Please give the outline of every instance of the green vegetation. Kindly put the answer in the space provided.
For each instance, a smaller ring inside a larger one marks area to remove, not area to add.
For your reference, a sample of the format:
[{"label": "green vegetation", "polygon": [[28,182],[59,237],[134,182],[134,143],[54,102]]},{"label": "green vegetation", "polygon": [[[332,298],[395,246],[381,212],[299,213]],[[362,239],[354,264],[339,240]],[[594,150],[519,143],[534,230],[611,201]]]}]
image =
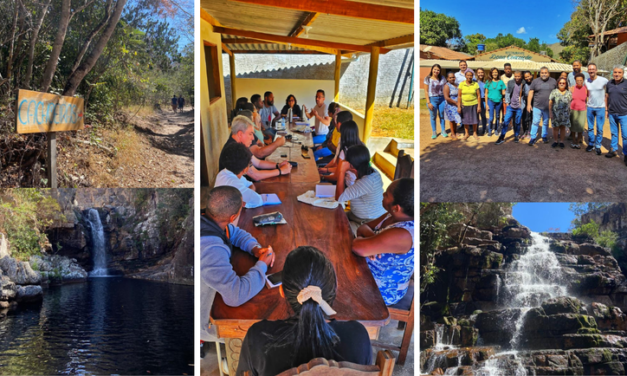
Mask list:
[{"label": "green vegetation", "polygon": [[393,108],[380,108],[375,110],[373,124],[372,137],[392,137],[414,140],[414,113],[413,108],[409,109]]},{"label": "green vegetation", "polygon": [[438,13],[428,10],[423,10],[421,7],[420,12],[420,44],[425,44],[429,45],[446,47],[449,40],[461,40],[462,35],[459,22],[453,17],[448,16],[445,14]]},{"label": "green vegetation", "polygon": [[30,256],[40,254],[41,248],[47,241],[45,230],[56,220],[64,220],[57,201],[51,197],[49,190],[27,189],[2,189],[0,193],[0,232],[6,233],[12,249],[12,256],[23,261],[29,260]]},{"label": "green vegetation", "polygon": [[[454,234],[453,238],[448,231],[448,227],[453,224],[461,223],[483,227],[504,225],[506,220],[504,213],[512,207],[512,203],[420,203],[420,264],[421,292],[425,291],[429,285],[435,282],[440,269],[434,265],[435,259],[440,249],[457,245],[463,240],[463,234]],[[490,263],[498,265],[502,262],[502,258],[495,254]]]},{"label": "green vegetation", "polygon": [[515,37],[510,33],[506,35],[499,33],[495,38],[488,38],[481,34],[477,33],[464,37],[462,45],[458,47],[459,50],[471,54],[476,54],[478,44],[485,44],[485,52],[488,52],[513,45],[522,48],[538,53],[545,51],[549,57],[553,57],[553,52],[543,40],[542,42],[537,38],[529,38],[528,42],[520,38]]}]

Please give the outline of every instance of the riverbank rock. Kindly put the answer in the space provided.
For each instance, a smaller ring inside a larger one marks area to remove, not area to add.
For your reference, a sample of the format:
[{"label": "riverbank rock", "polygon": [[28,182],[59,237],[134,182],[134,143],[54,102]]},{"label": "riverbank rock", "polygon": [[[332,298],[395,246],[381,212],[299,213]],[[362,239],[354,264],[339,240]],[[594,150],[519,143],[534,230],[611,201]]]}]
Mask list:
[{"label": "riverbank rock", "polygon": [[21,262],[10,257],[6,256],[0,260],[0,268],[7,277],[18,285],[28,285],[39,284],[41,280],[41,275],[33,270],[28,262]]},{"label": "riverbank rock", "polygon": [[20,286],[18,284],[16,291],[16,301],[21,302],[33,302],[41,300],[43,297],[43,291],[42,287],[38,285]]},{"label": "riverbank rock", "polygon": [[547,315],[552,315],[562,313],[580,313],[582,305],[581,301],[578,299],[570,297],[556,297],[558,298],[553,298],[546,301],[541,305],[542,308]]},{"label": "riverbank rock", "polygon": [[59,283],[78,282],[86,280],[89,274],[78,264],[76,259],[70,259],[63,256],[54,255],[52,256],[32,256],[29,261],[32,268],[38,270],[44,280],[54,283]]}]

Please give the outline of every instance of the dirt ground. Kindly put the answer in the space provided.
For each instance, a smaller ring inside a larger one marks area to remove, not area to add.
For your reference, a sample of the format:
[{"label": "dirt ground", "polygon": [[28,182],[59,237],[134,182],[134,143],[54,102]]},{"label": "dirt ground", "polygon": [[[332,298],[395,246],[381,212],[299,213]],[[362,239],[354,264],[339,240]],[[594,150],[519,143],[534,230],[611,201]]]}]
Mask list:
[{"label": "dirt ground", "polygon": [[[421,100],[420,121],[420,198],[422,202],[477,202],[481,201],[504,202],[585,202],[598,201],[617,202],[627,198],[627,168],[623,162],[622,151],[618,152],[619,156],[608,160],[604,155],[610,147],[611,134],[608,121],[604,124],[602,155],[585,151],[587,136],[585,134],[582,149],[571,149],[569,140],[565,141],[565,149],[552,148],[552,128],[549,129],[549,145],[539,142],[530,147],[525,139],[517,144],[513,142],[513,131],[509,129],[504,144],[494,145],[498,137],[479,136],[479,141],[475,141],[472,135],[467,141],[438,137],[433,141],[428,109]],[[619,137],[619,149],[622,149],[622,141]],[[451,128],[446,121],[446,130]]]},{"label": "dirt ground", "polygon": [[149,187],[194,187],[194,111],[190,106],[180,113],[174,113],[169,109],[160,113],[151,111],[147,114],[134,116],[130,113],[127,120],[130,125],[120,130],[100,129],[96,131],[88,129],[78,132],[71,142],[62,143],[71,146],[63,147],[58,152],[59,178],[59,187],[128,187],[132,188]]}]

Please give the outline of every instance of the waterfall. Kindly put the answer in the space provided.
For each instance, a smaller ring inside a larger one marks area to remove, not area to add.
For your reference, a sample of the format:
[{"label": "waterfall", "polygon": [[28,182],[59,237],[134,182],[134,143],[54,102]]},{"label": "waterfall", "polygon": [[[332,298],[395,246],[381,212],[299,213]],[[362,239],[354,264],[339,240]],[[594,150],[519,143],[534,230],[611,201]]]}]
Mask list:
[{"label": "waterfall", "polygon": [[91,228],[92,242],[92,248],[94,267],[90,275],[92,277],[100,277],[108,275],[107,268],[107,260],[105,242],[103,228],[98,211],[92,208],[93,209],[89,209],[88,219]]},{"label": "waterfall", "polygon": [[529,310],[540,306],[547,299],[568,295],[566,289],[560,264],[556,256],[549,248],[549,239],[535,232],[531,232],[532,245],[527,252],[518,259],[512,262],[506,271],[504,279],[504,286],[508,293],[504,303],[509,308],[521,308],[521,313],[515,323],[515,331],[510,343],[513,350],[518,347],[523,327],[525,316]]}]

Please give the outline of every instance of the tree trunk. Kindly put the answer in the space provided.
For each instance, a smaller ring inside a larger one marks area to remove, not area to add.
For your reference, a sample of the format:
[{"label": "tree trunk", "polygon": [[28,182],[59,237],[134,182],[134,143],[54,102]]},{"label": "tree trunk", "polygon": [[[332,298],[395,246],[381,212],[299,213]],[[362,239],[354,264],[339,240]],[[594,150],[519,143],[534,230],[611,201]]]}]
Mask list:
[{"label": "tree trunk", "polygon": [[113,13],[111,16],[107,25],[93,49],[81,64],[69,77],[63,92],[63,95],[72,96],[75,94],[77,88],[84,78],[91,70],[104,50],[105,47],[116,28],[127,0],[117,0],[117,2]]},{"label": "tree trunk", "polygon": [[111,16],[112,6],[113,0],[107,0],[105,7],[105,15],[103,19],[89,35],[86,39],[81,49],[71,70],[70,77],[78,67],[81,62],[91,43],[93,39],[102,29],[106,25],[109,20]]},{"label": "tree trunk", "polygon": [[63,46],[68,26],[72,15],[70,10],[71,0],[62,0],[61,5],[60,18],[58,23],[58,27],[52,50],[44,71],[40,87],[40,91],[44,92],[48,92],[57,66],[61,50]]},{"label": "tree trunk", "polygon": [[11,31],[11,38],[9,50],[9,54],[8,58],[6,75],[5,79],[8,80],[9,88],[10,90],[12,74],[12,69],[15,53],[14,55],[15,43],[15,36],[17,29],[17,25],[19,9],[19,0],[15,0],[15,8],[13,16],[13,21]]},{"label": "tree trunk", "polygon": [[30,85],[32,76],[34,60],[34,56],[36,44],[38,40],[39,33],[43,23],[44,19],[52,0],[47,0],[43,5],[41,9],[41,15],[34,25],[33,32],[31,38],[28,54],[28,63],[26,73],[23,84],[24,89],[29,89],[32,87]]}]

